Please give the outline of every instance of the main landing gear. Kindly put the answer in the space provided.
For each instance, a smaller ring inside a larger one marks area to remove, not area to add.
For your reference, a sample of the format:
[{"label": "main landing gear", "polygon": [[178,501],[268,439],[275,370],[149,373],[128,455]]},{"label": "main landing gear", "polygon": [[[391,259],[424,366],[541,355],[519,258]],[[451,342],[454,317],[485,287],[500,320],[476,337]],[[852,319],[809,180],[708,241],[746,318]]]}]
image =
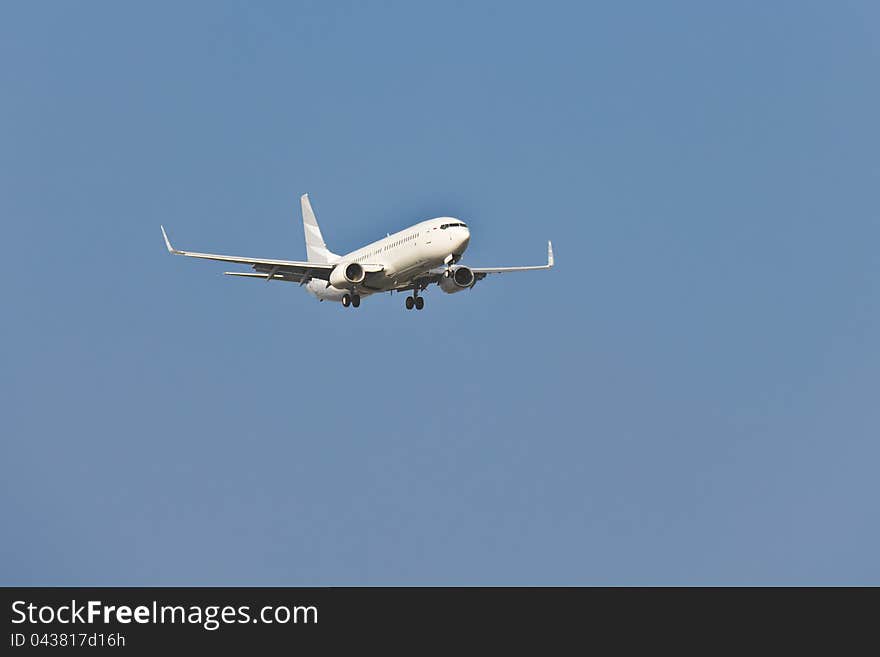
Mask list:
[{"label": "main landing gear", "polygon": [[408,311],[414,308],[414,307],[418,310],[422,310],[424,307],[424,298],[418,295],[417,290],[414,290],[412,296],[406,297],[405,302],[405,307]]},{"label": "main landing gear", "polygon": [[359,294],[351,294],[345,293],[341,300],[342,305],[346,308],[352,306],[355,308],[359,308],[361,300]]}]

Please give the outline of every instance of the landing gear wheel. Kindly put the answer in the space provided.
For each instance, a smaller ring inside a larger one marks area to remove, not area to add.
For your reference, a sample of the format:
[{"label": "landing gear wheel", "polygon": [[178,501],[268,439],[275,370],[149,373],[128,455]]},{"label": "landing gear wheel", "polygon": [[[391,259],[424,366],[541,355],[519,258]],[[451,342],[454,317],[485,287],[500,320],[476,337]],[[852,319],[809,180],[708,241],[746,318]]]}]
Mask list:
[{"label": "landing gear wheel", "polygon": [[409,310],[413,309],[415,301],[414,301],[413,297],[409,296],[405,298],[405,306],[407,310]]},{"label": "landing gear wheel", "polygon": [[359,295],[358,294],[354,294],[351,298],[351,303],[354,308],[358,308],[360,305],[361,300]]},{"label": "landing gear wheel", "polygon": [[422,310],[424,307],[424,298],[422,297],[417,297],[415,300],[415,308],[418,310]]},{"label": "landing gear wheel", "polygon": [[342,297],[341,301],[342,305],[346,308],[348,308],[352,301],[352,300],[349,294],[344,294]]}]

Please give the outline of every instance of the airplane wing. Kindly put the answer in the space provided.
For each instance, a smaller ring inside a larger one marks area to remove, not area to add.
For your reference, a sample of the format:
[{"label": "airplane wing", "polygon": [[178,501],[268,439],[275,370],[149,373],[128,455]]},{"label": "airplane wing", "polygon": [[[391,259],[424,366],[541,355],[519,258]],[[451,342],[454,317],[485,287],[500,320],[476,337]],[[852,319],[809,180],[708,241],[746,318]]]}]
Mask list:
[{"label": "airplane wing", "polygon": [[[500,267],[468,267],[474,274],[475,282],[483,279],[490,274],[506,273],[511,272],[545,270],[553,268],[554,264],[554,256],[552,248],[552,243],[548,240],[548,259],[546,265],[528,266]],[[424,289],[428,285],[440,282],[448,270],[446,267],[438,267],[427,272],[419,276],[408,283],[395,288],[396,291],[401,292],[417,289]]]},{"label": "airplane wing", "polygon": [[554,256],[552,246],[552,242],[548,241],[547,260],[547,265],[529,266],[501,267],[478,268],[480,267],[469,267],[475,275],[476,280],[482,280],[488,274],[504,273],[520,271],[530,271],[551,269],[554,265]]},{"label": "airplane wing", "polygon": [[171,254],[203,259],[252,265],[256,271],[265,273],[257,274],[243,274],[250,277],[258,276],[268,280],[278,278],[300,282],[307,278],[316,278],[324,280],[329,280],[330,273],[336,264],[299,261],[244,257],[194,252],[179,250],[173,247],[163,227],[160,227],[168,250]]}]

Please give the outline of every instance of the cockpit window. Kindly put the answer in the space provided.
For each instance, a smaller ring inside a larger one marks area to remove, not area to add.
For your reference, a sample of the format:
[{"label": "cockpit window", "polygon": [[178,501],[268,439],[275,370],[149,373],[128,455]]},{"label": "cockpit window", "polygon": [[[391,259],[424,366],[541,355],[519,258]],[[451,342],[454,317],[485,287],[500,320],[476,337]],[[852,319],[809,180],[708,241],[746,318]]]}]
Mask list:
[{"label": "cockpit window", "polygon": [[467,227],[466,224],[462,223],[447,223],[449,224],[444,224],[439,227],[442,229],[446,229],[452,227]]}]

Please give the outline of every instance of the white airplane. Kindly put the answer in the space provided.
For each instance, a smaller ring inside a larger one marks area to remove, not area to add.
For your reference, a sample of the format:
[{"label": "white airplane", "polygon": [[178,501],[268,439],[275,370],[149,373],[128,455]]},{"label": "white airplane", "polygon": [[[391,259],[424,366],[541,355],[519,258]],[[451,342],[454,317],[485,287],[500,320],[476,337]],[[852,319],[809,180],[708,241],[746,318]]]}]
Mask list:
[{"label": "white airplane", "polygon": [[445,293],[454,293],[471,288],[488,274],[549,269],[555,266],[552,245],[549,241],[547,265],[533,266],[476,268],[458,264],[469,243],[470,233],[465,223],[453,217],[440,217],[421,222],[342,256],[332,253],[325,244],[307,193],[301,201],[307,256],[307,262],[221,255],[178,250],[173,247],[163,227],[161,227],[167,249],[171,254],[213,260],[251,265],[255,272],[225,272],[226,275],[298,283],[321,301],[341,302],[344,307],[359,307],[362,298],[380,292],[411,292],[405,302],[406,309],[423,309],[425,300],[419,293],[435,282]]}]

